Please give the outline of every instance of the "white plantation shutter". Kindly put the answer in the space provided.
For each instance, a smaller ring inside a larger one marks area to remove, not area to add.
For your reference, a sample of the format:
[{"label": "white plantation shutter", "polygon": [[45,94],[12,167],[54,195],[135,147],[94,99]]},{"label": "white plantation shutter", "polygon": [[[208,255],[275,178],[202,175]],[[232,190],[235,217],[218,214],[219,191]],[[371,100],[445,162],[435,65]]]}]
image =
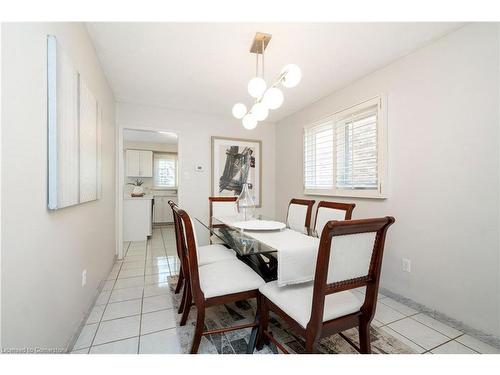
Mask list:
[{"label": "white plantation shutter", "polygon": [[326,118],[322,121],[304,128],[304,194],[372,198],[386,198],[387,164],[386,160],[387,130],[386,116],[381,95],[340,111]]},{"label": "white plantation shutter", "polygon": [[304,130],[304,184],[306,189],[333,189],[333,122],[330,121]]},{"label": "white plantation shutter", "polygon": [[348,117],[337,122],[335,126],[336,166],[336,189],[378,189],[378,162],[377,121],[377,106],[374,106],[360,113],[351,115]]},{"label": "white plantation shutter", "polygon": [[154,185],[157,187],[177,187],[177,154],[158,153],[154,153]]}]

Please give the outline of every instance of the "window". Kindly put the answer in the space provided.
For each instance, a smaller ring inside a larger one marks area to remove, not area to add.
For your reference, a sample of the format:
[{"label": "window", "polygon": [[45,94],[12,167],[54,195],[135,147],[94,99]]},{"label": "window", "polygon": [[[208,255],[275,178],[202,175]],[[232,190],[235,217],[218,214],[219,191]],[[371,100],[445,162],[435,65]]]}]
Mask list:
[{"label": "window", "polygon": [[172,188],[177,188],[177,154],[161,153],[154,153],[154,183],[155,187]]},{"label": "window", "polygon": [[385,155],[386,135],[384,115],[381,98],[377,97],[330,116],[326,119],[305,128],[304,133],[304,194],[376,198],[385,198],[385,178],[386,174],[385,165]]}]

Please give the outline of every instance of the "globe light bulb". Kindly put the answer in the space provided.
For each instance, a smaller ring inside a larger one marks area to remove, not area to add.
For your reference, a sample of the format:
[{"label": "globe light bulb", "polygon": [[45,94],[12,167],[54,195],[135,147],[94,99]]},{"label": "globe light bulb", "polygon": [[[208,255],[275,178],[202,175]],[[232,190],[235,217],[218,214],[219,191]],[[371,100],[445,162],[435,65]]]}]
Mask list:
[{"label": "globe light bulb", "polygon": [[268,117],[269,111],[265,104],[264,104],[260,102],[259,103],[255,103],[252,107],[251,112],[257,121],[262,121],[266,119]]},{"label": "globe light bulb", "polygon": [[278,108],[282,105],[284,98],[283,94],[281,90],[275,87],[271,87],[273,88],[268,89],[265,93],[262,100],[262,103],[270,109],[274,109],[273,110]]},{"label": "globe light bulb", "polygon": [[247,113],[247,109],[245,105],[242,103],[238,103],[233,106],[232,111],[233,116],[238,119],[242,119],[245,115]]},{"label": "globe light bulb", "polygon": [[249,81],[248,86],[248,91],[251,96],[255,98],[260,98],[266,89],[267,87],[266,83],[262,78],[258,77],[254,77]]},{"label": "globe light bulb", "polygon": [[300,68],[297,65],[293,64],[288,64],[281,70],[281,74],[285,74],[282,82],[284,87],[290,88],[294,87],[300,82],[302,75]]},{"label": "globe light bulb", "polygon": [[242,121],[244,128],[250,130],[254,129],[257,125],[257,121],[254,116],[250,113],[245,116]]}]

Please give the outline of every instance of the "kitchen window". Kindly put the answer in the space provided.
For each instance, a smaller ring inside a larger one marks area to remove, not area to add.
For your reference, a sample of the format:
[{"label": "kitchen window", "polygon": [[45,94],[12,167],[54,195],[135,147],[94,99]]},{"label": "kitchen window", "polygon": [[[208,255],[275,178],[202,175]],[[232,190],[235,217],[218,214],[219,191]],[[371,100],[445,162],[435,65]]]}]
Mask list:
[{"label": "kitchen window", "polygon": [[386,130],[385,113],[381,97],[377,97],[358,104],[304,128],[304,194],[352,197],[379,198],[386,198]]},{"label": "kitchen window", "polygon": [[177,154],[171,153],[154,153],[154,183],[155,187],[164,188],[176,188],[178,176],[177,175],[177,164],[178,166]]}]

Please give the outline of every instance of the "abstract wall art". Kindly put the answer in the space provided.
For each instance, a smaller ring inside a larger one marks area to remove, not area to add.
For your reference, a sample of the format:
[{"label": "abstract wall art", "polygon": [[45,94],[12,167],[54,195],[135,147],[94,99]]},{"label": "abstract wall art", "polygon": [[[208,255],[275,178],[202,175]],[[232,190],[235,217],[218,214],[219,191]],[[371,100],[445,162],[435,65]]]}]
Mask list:
[{"label": "abstract wall art", "polygon": [[257,140],[217,137],[213,136],[211,140],[212,142],[212,196],[237,196],[240,194],[244,184],[248,183],[249,190],[257,207],[260,207],[262,203],[262,183],[261,179],[262,173],[261,167],[262,163],[261,158],[261,141]]},{"label": "abstract wall art", "polygon": [[95,97],[68,55],[59,44],[55,36],[48,36],[47,43],[47,110],[48,132],[48,208],[54,210],[98,199],[101,191],[101,127],[102,113]]}]

